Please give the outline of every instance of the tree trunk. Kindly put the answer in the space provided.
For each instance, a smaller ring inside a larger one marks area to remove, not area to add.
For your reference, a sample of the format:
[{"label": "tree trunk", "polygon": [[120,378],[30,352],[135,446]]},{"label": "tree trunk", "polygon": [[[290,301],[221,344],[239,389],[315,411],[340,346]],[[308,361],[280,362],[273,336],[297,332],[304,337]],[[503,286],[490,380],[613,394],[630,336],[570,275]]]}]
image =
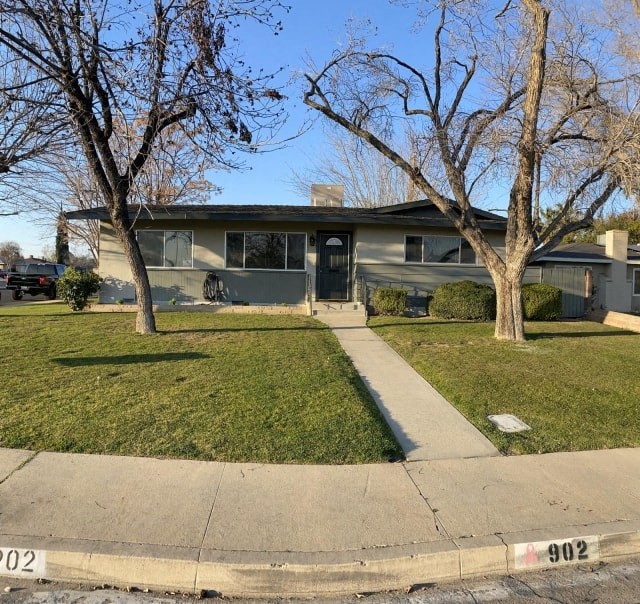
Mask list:
[{"label": "tree trunk", "polygon": [[522,304],[522,284],[523,272],[513,273],[509,272],[501,275],[492,275],[496,289],[497,305],[495,332],[496,340],[525,341],[524,326],[524,320]]},{"label": "tree trunk", "polygon": [[156,333],[156,325],[153,310],[151,290],[147,272],[137,241],[134,230],[127,216],[114,211],[112,215],[112,222],[117,235],[122,245],[132,273],[138,306],[136,321],[136,332],[142,334]]}]

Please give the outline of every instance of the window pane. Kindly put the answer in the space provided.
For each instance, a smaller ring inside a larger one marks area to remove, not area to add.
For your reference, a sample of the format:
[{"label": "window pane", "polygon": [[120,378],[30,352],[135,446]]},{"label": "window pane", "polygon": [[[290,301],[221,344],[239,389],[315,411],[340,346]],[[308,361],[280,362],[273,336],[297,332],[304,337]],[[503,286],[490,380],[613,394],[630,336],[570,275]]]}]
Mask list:
[{"label": "window pane", "polygon": [[422,262],[422,236],[405,236],[405,262]]},{"label": "window pane", "polygon": [[287,270],[304,270],[305,266],[305,254],[306,234],[287,234]]},{"label": "window pane", "polygon": [[436,236],[424,236],[424,262],[441,263],[459,263],[459,253],[460,237]]},{"label": "window pane", "polygon": [[469,243],[465,239],[461,239],[461,244],[460,263],[465,264],[476,264],[476,256]]},{"label": "window pane", "polygon": [[634,295],[640,295],[640,269],[635,269],[633,275],[633,291]]},{"label": "window pane", "polygon": [[274,269],[285,269],[285,235],[282,233],[245,233],[245,268]]},{"label": "window pane", "polygon": [[144,260],[145,266],[150,267],[163,267],[164,237],[164,231],[138,231],[137,237],[139,246]]},{"label": "window pane", "polygon": [[164,267],[192,267],[192,231],[165,231],[165,248]]},{"label": "window pane", "polygon": [[244,233],[226,233],[226,268],[243,268],[244,250]]}]

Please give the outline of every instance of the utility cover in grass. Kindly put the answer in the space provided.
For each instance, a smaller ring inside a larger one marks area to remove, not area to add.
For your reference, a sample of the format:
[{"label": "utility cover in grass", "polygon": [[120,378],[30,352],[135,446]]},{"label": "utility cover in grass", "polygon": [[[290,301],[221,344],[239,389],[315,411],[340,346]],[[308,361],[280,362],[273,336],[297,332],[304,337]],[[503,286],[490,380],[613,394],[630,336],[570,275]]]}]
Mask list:
[{"label": "utility cover in grass", "polygon": [[513,433],[525,431],[532,428],[518,418],[513,415],[505,414],[499,415],[491,415],[487,417],[500,431],[508,433]]}]

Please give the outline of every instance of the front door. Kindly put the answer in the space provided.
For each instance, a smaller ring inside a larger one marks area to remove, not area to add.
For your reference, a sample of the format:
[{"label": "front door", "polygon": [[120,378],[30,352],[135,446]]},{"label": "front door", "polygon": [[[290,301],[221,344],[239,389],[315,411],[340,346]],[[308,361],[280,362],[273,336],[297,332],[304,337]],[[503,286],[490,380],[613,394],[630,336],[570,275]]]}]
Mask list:
[{"label": "front door", "polygon": [[351,237],[349,233],[318,233],[318,242],[317,291],[317,300],[336,300],[349,301],[350,261]]}]

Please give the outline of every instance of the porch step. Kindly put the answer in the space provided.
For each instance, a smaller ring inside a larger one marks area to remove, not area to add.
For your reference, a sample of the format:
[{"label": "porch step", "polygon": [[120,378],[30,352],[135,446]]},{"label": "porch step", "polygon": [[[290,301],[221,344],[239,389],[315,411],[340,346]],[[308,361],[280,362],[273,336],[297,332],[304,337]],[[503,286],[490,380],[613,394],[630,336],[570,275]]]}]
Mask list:
[{"label": "porch step", "polygon": [[338,302],[334,303],[318,302],[314,302],[313,307],[313,316],[322,315],[326,315],[330,314],[341,315],[366,316],[366,308],[365,306],[353,303],[342,303]]}]

